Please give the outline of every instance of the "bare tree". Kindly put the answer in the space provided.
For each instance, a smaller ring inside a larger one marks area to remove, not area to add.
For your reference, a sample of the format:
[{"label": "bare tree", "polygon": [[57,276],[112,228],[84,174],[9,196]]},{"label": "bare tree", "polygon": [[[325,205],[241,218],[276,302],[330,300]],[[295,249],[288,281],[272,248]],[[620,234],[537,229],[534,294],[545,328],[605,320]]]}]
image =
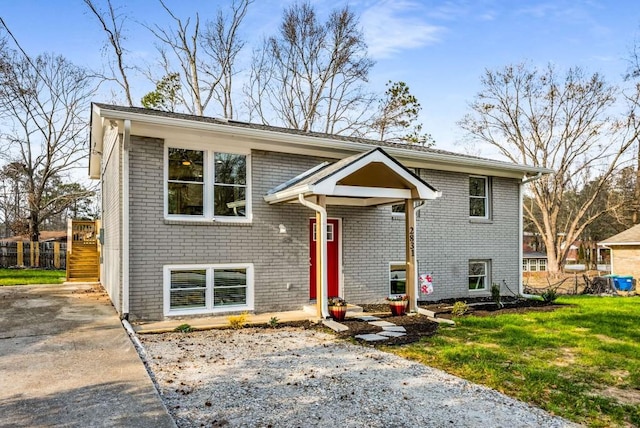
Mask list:
[{"label": "bare tree", "polygon": [[[473,139],[491,145],[512,162],[553,169],[557,172],[532,182],[530,186],[531,203],[524,206],[525,215],[541,235],[547,251],[550,273],[558,273],[573,241],[577,239],[584,229],[605,213],[617,208],[615,204],[598,207],[596,203],[602,190],[606,188],[612,176],[639,134],[639,125],[637,116],[638,92],[626,98],[598,74],[586,75],[579,69],[570,69],[561,77],[552,66],[542,70],[528,68],[524,63],[495,71],[487,70],[481,80],[482,88],[470,106],[472,111],[459,123]],[[617,96],[627,100],[627,113],[615,118]],[[580,193],[581,197],[571,199],[566,196],[570,193]]]},{"label": "bare tree", "polygon": [[212,61],[212,67],[206,67],[205,72],[211,75],[212,71],[220,76],[220,84],[214,88],[214,95],[222,110],[223,118],[234,119],[234,109],[232,99],[233,77],[236,73],[234,65],[237,56],[246,44],[240,39],[238,33],[240,25],[246,15],[249,6],[255,0],[234,0],[231,5],[231,17],[224,14],[222,10],[218,11],[215,22],[207,22],[203,43],[203,49]]},{"label": "bare tree", "polygon": [[108,44],[112,49],[115,56],[114,60],[109,62],[110,75],[101,75],[103,79],[114,82],[121,87],[124,92],[126,100],[129,106],[133,106],[128,74],[131,68],[125,65],[125,60],[124,56],[126,52],[123,46],[125,39],[123,32],[123,28],[127,19],[126,15],[117,12],[113,6],[111,0],[106,0],[107,11],[103,11],[96,6],[94,0],[83,0],[88,9],[98,20],[103,30],[107,34]]},{"label": "bare tree", "polygon": [[266,38],[261,49],[255,51],[250,80],[245,89],[249,114],[267,124],[272,123],[306,131],[318,131],[335,134],[360,132],[373,97],[363,89],[373,62],[367,55],[367,47],[356,15],[347,7],[332,12],[325,23],[319,22],[314,9],[309,2],[295,4],[285,10],[278,35]]},{"label": "bare tree", "polygon": [[[245,44],[239,39],[238,29],[247,12],[248,7],[254,0],[234,0],[231,7],[232,12],[231,19],[219,10],[215,23],[207,23],[205,31],[201,29],[199,14],[196,14],[192,24],[191,18],[181,19],[168,8],[164,1],[160,0],[161,5],[173,20],[175,26],[169,29],[159,25],[147,27],[159,41],[160,63],[164,70],[164,75],[168,76],[178,72],[181,78],[180,90],[177,97],[188,113],[202,116],[212,99],[218,100],[224,117],[233,117],[232,88],[232,78],[235,73],[234,65],[236,56]],[[176,60],[179,70],[173,68]]]},{"label": "bare tree", "polygon": [[[630,50],[628,60],[628,67],[627,72],[624,77],[626,81],[636,82],[636,85],[640,83],[640,41],[636,38],[631,49]],[[634,224],[640,223],[640,141],[636,148],[636,172],[634,194],[634,199],[632,203],[633,207],[633,214],[632,219]]]},{"label": "bare tree", "polygon": [[14,173],[22,176],[29,215],[29,233],[33,241],[38,241],[41,223],[76,200],[90,195],[91,191],[77,186],[51,188],[59,180],[72,181],[69,175],[73,169],[79,168],[89,153],[86,146],[87,124],[86,113],[95,89],[92,78],[87,71],[74,65],[63,57],[47,54],[32,58],[22,53],[5,50],[0,68],[0,116],[6,125],[0,132],[0,139],[7,148],[0,156],[19,168]]}]

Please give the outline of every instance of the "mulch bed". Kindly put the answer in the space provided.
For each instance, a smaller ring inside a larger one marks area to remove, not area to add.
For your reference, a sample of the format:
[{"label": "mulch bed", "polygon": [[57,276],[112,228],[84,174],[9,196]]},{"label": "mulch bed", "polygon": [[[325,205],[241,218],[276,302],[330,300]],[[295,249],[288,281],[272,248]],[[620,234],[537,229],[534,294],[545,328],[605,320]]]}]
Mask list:
[{"label": "mulch bed", "polygon": [[[390,312],[388,304],[362,304],[364,314],[373,314],[386,321],[405,327],[407,335],[377,342],[370,342],[358,341],[375,346],[402,345],[419,341],[423,338],[434,335],[438,331],[439,324],[422,315],[392,316]],[[509,313],[524,313],[534,311],[553,311],[564,305],[528,299],[503,299],[504,306],[500,309],[491,299],[483,298],[475,299],[465,299],[466,303],[470,305],[466,315],[481,316],[490,316]],[[367,322],[348,318],[341,323],[349,327],[348,331],[337,333],[338,337],[349,339],[361,334],[378,333],[383,329]],[[456,299],[449,299],[436,302],[421,302],[420,307],[435,312],[437,317],[451,319],[451,310]]]},{"label": "mulch bed", "polygon": [[[512,313],[523,313],[535,311],[541,312],[552,311],[564,306],[563,304],[545,302],[541,300],[507,298],[502,300],[503,306],[499,307],[489,298],[477,298],[475,299],[467,299],[463,300],[469,305],[466,315],[481,316],[489,316]],[[423,308],[435,312],[437,317],[452,319],[451,311],[455,300],[451,299],[435,302],[426,302],[418,305]]]},{"label": "mulch bed", "polygon": [[[425,316],[421,315],[391,316],[390,312],[386,314],[375,313],[382,320],[390,322],[396,325],[405,327],[407,335],[398,337],[391,337],[387,340],[374,342],[362,342],[376,346],[399,345],[417,342],[423,338],[435,334],[438,328],[438,324],[430,320]],[[380,327],[367,323],[369,322],[357,320],[352,318],[348,318],[340,323],[348,327],[348,331],[337,333],[338,336],[344,338],[353,338],[357,335],[378,333],[384,330]]]}]

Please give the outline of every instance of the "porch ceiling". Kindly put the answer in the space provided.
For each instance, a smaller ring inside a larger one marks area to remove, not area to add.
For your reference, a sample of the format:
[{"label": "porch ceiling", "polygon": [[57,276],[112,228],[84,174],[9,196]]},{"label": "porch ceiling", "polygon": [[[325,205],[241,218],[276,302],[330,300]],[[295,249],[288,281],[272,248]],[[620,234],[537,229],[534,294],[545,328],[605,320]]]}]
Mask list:
[{"label": "porch ceiling", "polygon": [[401,202],[407,199],[425,200],[438,198],[441,193],[405,167],[379,147],[373,150],[346,158],[332,164],[325,163],[317,166],[269,191],[264,198],[270,204],[297,201],[298,195],[302,195],[306,198],[316,196],[325,196],[327,205],[343,205],[366,206],[383,205]]}]

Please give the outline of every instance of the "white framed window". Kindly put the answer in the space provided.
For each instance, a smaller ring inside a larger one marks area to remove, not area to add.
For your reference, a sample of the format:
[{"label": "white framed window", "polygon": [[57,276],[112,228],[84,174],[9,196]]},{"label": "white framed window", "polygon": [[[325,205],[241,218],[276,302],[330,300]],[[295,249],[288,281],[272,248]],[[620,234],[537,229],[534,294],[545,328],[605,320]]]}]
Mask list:
[{"label": "white framed window", "polygon": [[165,218],[172,219],[198,221],[213,220],[220,221],[251,222],[250,155],[246,154],[211,150],[203,148],[173,145],[165,145]]},{"label": "white framed window", "polygon": [[537,271],[538,269],[538,260],[536,259],[530,259],[529,261],[530,267],[530,271],[533,272]]},{"label": "white framed window", "polygon": [[389,262],[389,296],[395,296],[402,295],[406,294],[406,262]]},{"label": "white framed window", "polygon": [[522,269],[524,272],[528,271],[528,259],[523,259],[523,264]]},{"label": "white framed window", "polygon": [[488,289],[488,284],[490,281],[490,261],[486,260],[469,260],[469,271],[468,275],[469,291],[483,291]]},{"label": "white framed window", "polygon": [[547,269],[546,264],[547,260],[545,259],[539,259],[538,261],[539,271],[546,271]]},{"label": "white framed window", "polygon": [[469,176],[469,215],[471,218],[490,219],[490,214],[489,210],[490,204],[489,198],[490,190],[488,177],[478,176]]},{"label": "white framed window", "polygon": [[167,265],[163,267],[164,287],[164,316],[217,313],[254,309],[254,283],[253,264],[212,264],[208,265]]}]

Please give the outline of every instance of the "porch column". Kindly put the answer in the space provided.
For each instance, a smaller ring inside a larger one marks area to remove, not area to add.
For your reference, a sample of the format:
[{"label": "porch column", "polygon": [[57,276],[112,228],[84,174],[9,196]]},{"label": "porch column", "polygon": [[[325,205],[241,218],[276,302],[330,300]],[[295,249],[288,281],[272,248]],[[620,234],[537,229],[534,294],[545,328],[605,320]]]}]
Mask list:
[{"label": "porch column", "polygon": [[406,262],[406,294],[409,301],[409,312],[416,312],[416,306],[414,297],[416,292],[416,279],[415,274],[416,270],[415,243],[415,230],[414,199],[405,199],[405,206],[406,254],[405,258]]}]

